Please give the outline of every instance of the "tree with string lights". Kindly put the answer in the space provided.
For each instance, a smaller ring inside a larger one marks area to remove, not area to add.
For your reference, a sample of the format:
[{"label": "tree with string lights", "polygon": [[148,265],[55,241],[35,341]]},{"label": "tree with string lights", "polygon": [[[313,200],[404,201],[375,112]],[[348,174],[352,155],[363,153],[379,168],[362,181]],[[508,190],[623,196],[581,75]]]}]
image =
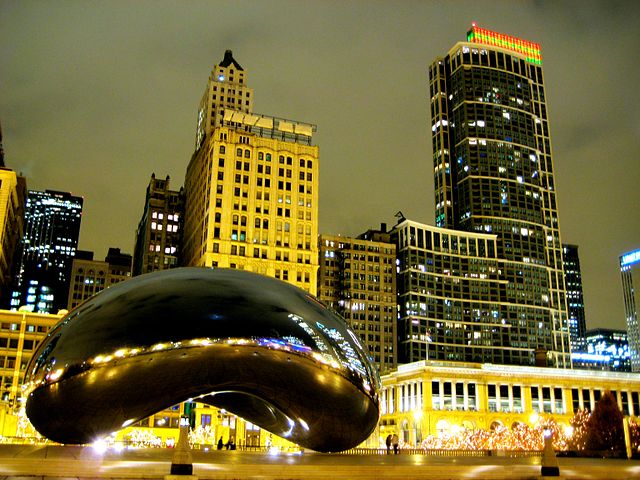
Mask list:
[{"label": "tree with string lights", "polygon": [[592,451],[608,452],[606,454],[617,454],[625,451],[624,429],[623,422],[623,415],[619,408],[616,400],[613,394],[608,390],[602,396],[595,406],[594,410],[587,423],[586,449]]}]

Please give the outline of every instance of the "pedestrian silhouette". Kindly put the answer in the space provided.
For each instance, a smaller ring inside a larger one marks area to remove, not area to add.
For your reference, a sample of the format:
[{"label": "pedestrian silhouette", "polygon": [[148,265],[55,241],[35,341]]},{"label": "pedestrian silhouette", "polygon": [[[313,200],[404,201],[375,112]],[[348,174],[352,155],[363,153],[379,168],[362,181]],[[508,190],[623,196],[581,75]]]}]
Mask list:
[{"label": "pedestrian silhouette", "polygon": [[391,443],[393,447],[394,453],[394,454],[398,454],[399,452],[398,447],[399,449],[399,439],[397,435],[397,434],[394,433],[391,439]]}]

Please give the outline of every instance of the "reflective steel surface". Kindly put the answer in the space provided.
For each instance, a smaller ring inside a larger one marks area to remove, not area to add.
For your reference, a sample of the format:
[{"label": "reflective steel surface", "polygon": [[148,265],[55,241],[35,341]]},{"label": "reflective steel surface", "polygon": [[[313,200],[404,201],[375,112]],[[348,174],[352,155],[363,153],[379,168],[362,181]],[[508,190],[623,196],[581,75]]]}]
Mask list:
[{"label": "reflective steel surface", "polygon": [[29,390],[25,412],[34,426],[44,436],[60,443],[87,443],[171,406],[189,399],[226,409],[271,432],[307,448],[319,451],[339,451],[356,446],[367,438],[376,426],[379,415],[378,405],[379,377],[357,336],[340,317],[301,289],[272,278],[237,270],[193,268],[181,268],[144,275],[110,287],[66,315],[41,344],[28,367],[26,380]]}]

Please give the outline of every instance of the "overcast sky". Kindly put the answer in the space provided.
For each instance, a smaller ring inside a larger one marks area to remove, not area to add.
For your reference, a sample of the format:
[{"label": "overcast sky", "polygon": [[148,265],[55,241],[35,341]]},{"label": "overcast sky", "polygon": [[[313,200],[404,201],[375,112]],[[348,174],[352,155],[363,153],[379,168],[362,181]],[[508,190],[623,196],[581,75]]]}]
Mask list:
[{"label": "overcast sky", "polygon": [[634,1],[343,1],[186,1],[56,1],[0,0],[0,109],[6,165],[26,175],[29,189],[69,191],[85,199],[79,247],[102,259],[111,245],[132,254],[136,227],[141,215],[150,175],[170,176],[172,189],[180,188],[194,145],[197,109],[212,67],[229,48],[248,74],[248,85],[255,90],[254,112],[318,124],[316,142],[320,148],[320,233],[355,235],[385,222],[392,226],[397,210],[413,220],[434,224],[432,163],[428,101],[428,65],[438,55],[444,56],[456,42],[463,41],[473,20],[482,27],[541,43],[563,242],[579,245],[588,327],[626,328],[618,260],[620,254],[640,247],[640,50],[637,31],[640,24],[640,2]]}]

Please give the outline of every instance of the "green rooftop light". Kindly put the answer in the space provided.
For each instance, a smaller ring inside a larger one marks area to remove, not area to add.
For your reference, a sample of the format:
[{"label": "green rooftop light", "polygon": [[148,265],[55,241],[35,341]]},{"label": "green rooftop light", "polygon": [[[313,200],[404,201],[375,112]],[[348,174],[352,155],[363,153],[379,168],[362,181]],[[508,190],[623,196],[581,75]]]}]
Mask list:
[{"label": "green rooftop light", "polygon": [[524,55],[529,63],[542,64],[540,44],[524,40],[511,36],[502,34],[478,27],[475,22],[467,33],[467,41],[475,43],[483,44],[500,47]]}]

